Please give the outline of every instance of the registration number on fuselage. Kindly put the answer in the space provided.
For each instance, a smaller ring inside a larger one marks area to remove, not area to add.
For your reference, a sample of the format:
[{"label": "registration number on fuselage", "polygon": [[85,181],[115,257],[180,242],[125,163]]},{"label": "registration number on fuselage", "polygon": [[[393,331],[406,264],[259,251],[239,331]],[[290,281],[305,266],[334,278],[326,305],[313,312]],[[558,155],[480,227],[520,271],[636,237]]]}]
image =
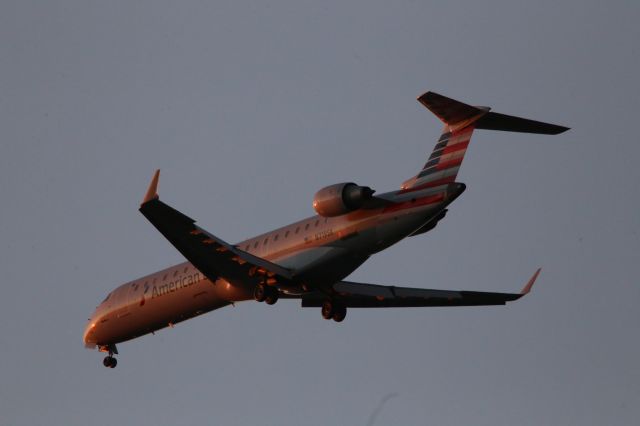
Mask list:
[{"label": "registration number on fuselage", "polygon": [[333,236],[335,234],[334,233],[333,229],[329,229],[314,234],[314,237],[315,241],[319,241],[320,240],[329,238]]}]

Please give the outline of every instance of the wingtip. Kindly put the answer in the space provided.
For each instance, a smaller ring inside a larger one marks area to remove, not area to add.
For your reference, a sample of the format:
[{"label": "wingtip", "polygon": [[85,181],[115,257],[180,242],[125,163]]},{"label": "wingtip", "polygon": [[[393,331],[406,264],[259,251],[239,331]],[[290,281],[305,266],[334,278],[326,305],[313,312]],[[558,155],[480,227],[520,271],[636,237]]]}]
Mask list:
[{"label": "wingtip", "polygon": [[561,134],[569,130],[571,130],[571,128],[569,127],[558,125],[554,125],[556,128],[549,134],[556,135]]},{"label": "wingtip", "polygon": [[523,296],[529,293],[531,290],[533,286],[541,271],[541,267],[540,269],[539,267],[527,283],[522,289],[520,294]]},{"label": "wingtip", "polygon": [[152,200],[159,198],[157,192],[157,188],[159,179],[160,169],[157,169],[154,174],[141,204],[142,205]]}]

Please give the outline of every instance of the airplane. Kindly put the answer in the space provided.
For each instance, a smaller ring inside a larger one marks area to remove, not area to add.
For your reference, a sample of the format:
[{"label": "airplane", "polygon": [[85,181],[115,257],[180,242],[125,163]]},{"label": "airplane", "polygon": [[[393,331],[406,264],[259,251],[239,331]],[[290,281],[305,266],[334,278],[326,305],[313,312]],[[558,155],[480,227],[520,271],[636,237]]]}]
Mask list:
[{"label": "airplane", "polygon": [[472,106],[429,91],[416,99],[444,122],[444,129],[424,166],[396,190],[376,195],[373,189],[350,182],[337,183],[316,191],[313,202],[316,215],[235,244],[226,242],[198,226],[194,220],[160,200],[158,194],[159,169],[154,173],[139,210],[184,257],[187,261],[121,285],[108,294],[91,315],[83,335],[85,347],[108,353],[102,364],[110,369],[116,366],[117,344],[145,335],[216,309],[252,299],[272,306],[280,299],[299,299],[302,307],[318,307],[324,319],[342,322],[349,308],[505,305],[529,293],[540,272],[536,271],[519,293],[505,293],[424,289],[353,282],[343,280],[373,255],[408,237],[421,235],[433,230],[446,215],[450,204],[464,192],[466,185],[455,181],[474,129],[479,129],[557,135],[570,128],[493,112],[487,107]]}]

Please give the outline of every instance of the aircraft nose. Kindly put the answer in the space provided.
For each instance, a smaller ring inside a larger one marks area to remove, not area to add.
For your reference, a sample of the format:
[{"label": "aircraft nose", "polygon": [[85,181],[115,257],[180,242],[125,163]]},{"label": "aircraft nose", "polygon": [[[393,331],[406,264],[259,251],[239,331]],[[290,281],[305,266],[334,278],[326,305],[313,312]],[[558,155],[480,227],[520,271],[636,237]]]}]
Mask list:
[{"label": "aircraft nose", "polygon": [[96,322],[93,317],[89,319],[88,323],[85,328],[83,335],[83,342],[85,347],[91,349],[95,348],[97,342],[95,338],[96,326]]}]

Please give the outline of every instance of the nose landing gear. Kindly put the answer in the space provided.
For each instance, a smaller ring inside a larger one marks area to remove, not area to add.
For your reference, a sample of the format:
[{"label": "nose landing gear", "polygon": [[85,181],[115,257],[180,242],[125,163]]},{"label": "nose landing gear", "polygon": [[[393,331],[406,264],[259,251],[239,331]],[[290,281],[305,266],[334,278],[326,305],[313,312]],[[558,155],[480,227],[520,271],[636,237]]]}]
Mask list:
[{"label": "nose landing gear", "polygon": [[116,346],[113,344],[109,345],[104,345],[99,348],[100,352],[108,352],[109,355],[103,359],[103,365],[108,368],[115,368],[117,365],[117,359],[113,355],[118,353]]},{"label": "nose landing gear", "polygon": [[117,359],[111,355],[106,357],[103,360],[103,365],[108,368],[115,368],[117,364]]}]

